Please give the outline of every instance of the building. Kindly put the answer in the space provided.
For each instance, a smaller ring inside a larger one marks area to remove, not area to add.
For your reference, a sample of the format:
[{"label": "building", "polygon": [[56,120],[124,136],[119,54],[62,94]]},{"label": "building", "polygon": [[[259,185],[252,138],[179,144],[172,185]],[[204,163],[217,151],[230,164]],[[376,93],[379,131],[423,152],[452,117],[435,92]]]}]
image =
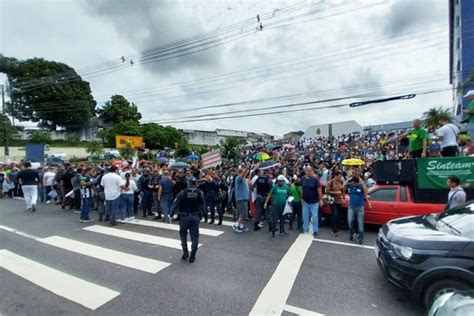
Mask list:
[{"label": "building", "polygon": [[306,139],[322,137],[338,137],[345,134],[356,133],[356,132],[360,133],[363,131],[363,127],[353,120],[349,121],[340,122],[324,124],[310,126],[305,132],[302,137],[302,138]]},{"label": "building", "polygon": [[382,124],[365,126],[364,128],[364,132],[380,132],[397,131],[410,129],[412,126],[412,121],[405,121],[407,122],[390,123],[386,124]]},{"label": "building", "polygon": [[232,130],[226,129],[217,129],[214,131],[198,130],[194,130],[184,129],[180,130],[189,143],[195,145],[205,145],[212,146],[219,145],[223,141],[231,137],[237,138],[243,141],[256,142],[268,142],[273,141],[274,137],[270,135],[266,134],[260,134],[243,131]]},{"label": "building", "polygon": [[450,82],[453,86],[453,105],[455,114],[459,115],[462,109],[467,106],[467,101],[462,97],[464,92],[474,88],[474,82],[468,82],[468,78],[472,76],[474,71],[474,37],[472,36],[473,24],[471,20],[474,18],[474,1],[470,0],[449,0],[449,25],[450,47],[450,54],[449,58],[450,64]]},{"label": "building", "polygon": [[285,140],[292,141],[298,141],[304,134],[304,132],[302,131],[293,131],[295,132],[290,132],[283,135],[283,139]]}]

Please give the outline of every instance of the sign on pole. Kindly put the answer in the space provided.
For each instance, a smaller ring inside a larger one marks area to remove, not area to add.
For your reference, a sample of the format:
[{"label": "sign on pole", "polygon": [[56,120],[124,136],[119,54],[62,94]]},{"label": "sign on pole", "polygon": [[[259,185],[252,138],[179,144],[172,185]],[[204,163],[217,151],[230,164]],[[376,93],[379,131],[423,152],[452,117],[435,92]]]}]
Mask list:
[{"label": "sign on pole", "polygon": [[221,154],[219,150],[215,150],[210,152],[206,153],[201,156],[202,165],[202,169],[214,168],[215,167],[221,164],[222,160]]},{"label": "sign on pole", "polygon": [[446,182],[448,177],[452,175],[458,176],[463,184],[468,183],[474,184],[474,158],[470,157],[457,157],[453,158],[435,158],[417,159],[418,187],[421,189],[446,189],[447,187]]}]

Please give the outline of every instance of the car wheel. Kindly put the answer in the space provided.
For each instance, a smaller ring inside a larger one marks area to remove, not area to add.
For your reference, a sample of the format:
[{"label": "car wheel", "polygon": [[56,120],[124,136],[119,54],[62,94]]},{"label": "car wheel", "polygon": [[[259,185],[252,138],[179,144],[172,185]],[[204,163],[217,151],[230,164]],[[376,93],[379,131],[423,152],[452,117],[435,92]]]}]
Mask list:
[{"label": "car wheel", "polygon": [[468,290],[469,286],[461,281],[445,279],[446,280],[441,280],[433,283],[427,286],[424,292],[423,298],[423,303],[426,308],[429,309],[435,300],[444,294],[456,291]]}]

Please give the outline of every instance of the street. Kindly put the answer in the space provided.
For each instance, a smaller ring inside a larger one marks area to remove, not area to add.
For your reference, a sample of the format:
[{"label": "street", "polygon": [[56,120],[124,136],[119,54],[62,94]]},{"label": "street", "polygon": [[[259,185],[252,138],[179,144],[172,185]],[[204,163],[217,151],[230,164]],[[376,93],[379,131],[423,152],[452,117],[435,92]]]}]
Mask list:
[{"label": "street", "polygon": [[237,235],[232,230],[229,219],[222,226],[201,224],[200,247],[195,263],[182,262],[177,225],[139,219],[134,223],[121,224],[112,228],[99,222],[79,223],[78,215],[57,206],[40,204],[36,213],[25,212],[22,199],[4,199],[0,200],[0,295],[0,315],[56,315],[60,314],[139,315],[147,314],[176,315],[240,315],[272,313],[287,315],[299,314],[308,315],[418,315],[423,312],[411,303],[406,295],[385,280],[376,263],[372,247],[377,234],[377,227],[369,227],[364,246],[349,243],[345,232],[338,237],[331,237],[327,227],[322,228],[317,239],[291,231],[289,238],[279,237],[271,239],[265,228],[261,231]]}]

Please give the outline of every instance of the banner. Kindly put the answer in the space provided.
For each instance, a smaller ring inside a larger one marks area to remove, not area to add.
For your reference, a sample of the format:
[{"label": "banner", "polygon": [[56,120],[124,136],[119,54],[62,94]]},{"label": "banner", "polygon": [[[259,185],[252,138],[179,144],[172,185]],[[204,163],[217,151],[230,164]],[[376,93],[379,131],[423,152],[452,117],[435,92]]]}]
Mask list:
[{"label": "banner", "polygon": [[452,158],[435,158],[417,159],[418,188],[423,189],[447,189],[446,181],[449,176],[454,175],[458,176],[460,179],[462,184],[469,183],[474,183],[474,157],[454,157]]},{"label": "banner", "polygon": [[122,148],[126,147],[127,144],[130,144],[131,147],[136,148],[140,148],[144,147],[143,138],[144,137],[136,136],[116,135],[116,148]]},{"label": "banner", "polygon": [[222,160],[221,154],[219,150],[215,150],[210,152],[206,153],[201,156],[202,165],[202,169],[214,168],[215,167],[221,164]]}]

